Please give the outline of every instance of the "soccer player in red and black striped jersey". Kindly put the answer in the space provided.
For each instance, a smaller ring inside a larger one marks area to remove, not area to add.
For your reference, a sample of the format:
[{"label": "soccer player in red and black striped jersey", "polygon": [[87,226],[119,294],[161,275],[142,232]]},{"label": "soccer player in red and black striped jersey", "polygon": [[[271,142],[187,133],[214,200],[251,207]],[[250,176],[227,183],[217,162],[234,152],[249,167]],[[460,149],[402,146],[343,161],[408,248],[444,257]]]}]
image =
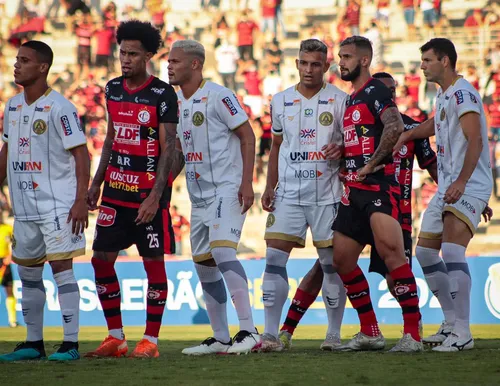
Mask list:
[{"label": "soccer player in red and black striped jersey", "polygon": [[346,170],[344,194],[334,226],[333,253],[334,265],[343,282],[352,305],[358,313],[362,329],[348,344],[338,347],[342,350],[376,350],[385,348],[385,340],[380,331],[371,301],[368,283],[357,263],[358,258],[366,244],[374,244],[386,266],[393,281],[396,298],[402,308],[404,324],[404,335],[392,351],[411,352],[423,350],[419,329],[421,317],[418,302],[418,296],[415,278],[405,257],[399,207],[400,188],[396,176],[396,167],[392,155],[392,149],[404,129],[402,118],[393,100],[390,90],[380,81],[371,77],[369,70],[373,54],[371,42],[364,37],[354,36],[342,41],[339,52],[341,79],[351,82],[355,91],[348,100],[344,117],[344,157]]},{"label": "soccer player in red and black striped jersey", "polygon": [[86,355],[98,357],[117,357],[126,355],[128,348],[122,328],[120,287],[114,267],[118,252],[135,244],[143,260],[148,282],[145,334],[132,353],[132,357],[159,357],[157,342],[167,295],[167,280],[163,254],[174,253],[175,246],[169,211],[172,177],[176,176],[183,166],[182,153],[175,151],[176,127],[178,122],[177,107],[177,97],[172,86],[149,74],[146,69],[147,63],[158,50],[161,42],[160,32],[149,23],[133,20],[120,24],[117,32],[117,40],[120,45],[120,57],[122,76],[109,81],[105,90],[108,112],[108,129],[99,166],[89,192],[89,207],[96,210],[102,182],[104,189],[96,226],[92,262],[95,272],[96,287],[110,334],[96,350]]}]

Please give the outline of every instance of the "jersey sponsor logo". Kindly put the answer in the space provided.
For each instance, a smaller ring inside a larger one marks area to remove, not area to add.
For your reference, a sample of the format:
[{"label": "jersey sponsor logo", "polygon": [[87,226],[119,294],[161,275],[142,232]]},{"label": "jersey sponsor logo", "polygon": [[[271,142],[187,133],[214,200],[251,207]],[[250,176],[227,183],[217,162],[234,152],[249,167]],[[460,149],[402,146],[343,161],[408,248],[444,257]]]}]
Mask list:
[{"label": "jersey sponsor logo", "polygon": [[121,83],[121,81],[117,80],[119,81],[113,81],[112,84],[115,85],[120,85]]},{"label": "jersey sponsor logo", "polygon": [[116,217],[116,209],[107,206],[101,205],[100,207],[98,216],[97,221],[97,225],[104,227],[108,227],[113,225],[115,221]]},{"label": "jersey sponsor logo", "polygon": [[151,116],[150,112],[146,109],[148,108],[142,108],[138,113],[137,120],[138,118],[139,123],[144,124],[148,124],[150,120]]},{"label": "jersey sponsor logo", "polygon": [[315,144],[316,142],[316,129],[303,129],[301,130],[300,131],[300,144],[303,145]]},{"label": "jersey sponsor logo", "polygon": [[311,162],[317,161],[326,160],[326,156],[320,151],[314,151],[310,152],[291,152],[290,154],[290,158],[292,162]]},{"label": "jersey sponsor logo", "polygon": [[110,188],[111,188],[128,192],[137,193],[139,192],[138,187],[138,185],[131,185],[124,182],[116,181],[110,181],[109,184]]},{"label": "jersey sponsor logo", "polygon": [[40,185],[31,180],[27,181],[17,181],[17,183],[18,189],[24,192],[25,191],[36,191],[39,186]]},{"label": "jersey sponsor logo", "polygon": [[159,95],[163,94],[163,93],[165,90],[165,88],[158,88],[154,87],[150,89],[152,90],[151,91]]},{"label": "jersey sponsor logo", "polygon": [[29,117],[28,115],[24,115],[23,118],[23,123],[27,124],[29,121]]},{"label": "jersey sponsor logo", "polygon": [[444,156],[445,150],[444,151],[444,146],[441,145],[437,145],[437,154],[441,156]]},{"label": "jersey sponsor logo", "polygon": [[440,120],[443,121],[446,117],[445,109],[443,108],[442,107],[440,114]]},{"label": "jersey sponsor logo", "polygon": [[61,122],[65,136],[69,136],[73,133],[72,132],[69,120],[67,116],[68,115],[65,115],[61,116]]},{"label": "jersey sponsor logo", "polygon": [[347,159],[346,162],[346,168],[351,169],[356,169],[356,164],[354,159]]},{"label": "jersey sponsor logo", "polygon": [[363,136],[367,136],[366,135],[369,131],[369,129],[364,126],[361,126],[361,128]]},{"label": "jersey sponsor logo", "polygon": [[203,153],[201,152],[189,152],[185,154],[185,162],[188,163],[194,164],[198,163],[199,164],[203,163]]},{"label": "jersey sponsor logo", "polygon": [[47,105],[43,107],[35,107],[35,112],[42,112],[46,113],[50,111],[51,108],[52,107]]},{"label": "jersey sponsor logo", "polygon": [[333,104],[335,100],[334,98],[329,98],[329,99],[324,101],[322,100],[318,100],[318,104],[320,105],[324,105]]},{"label": "jersey sponsor logo", "polygon": [[241,236],[241,230],[235,228],[231,228],[230,233],[231,231],[231,235],[232,234],[238,238],[242,237]]},{"label": "jersey sponsor logo", "polygon": [[119,110],[118,115],[122,116],[133,117],[134,113],[133,110],[130,110],[126,111],[120,111]]},{"label": "jersey sponsor logo", "polygon": [[[109,98],[110,99],[114,101],[121,101],[123,98],[123,94],[119,96],[118,97],[113,95],[110,95]],[[117,113],[120,115],[126,115],[125,113],[119,112]]]},{"label": "jersey sponsor logo", "polygon": [[355,125],[351,125],[344,128],[344,137],[345,147],[348,147],[355,146],[359,144],[359,140],[357,135]]},{"label": "jersey sponsor logo", "polygon": [[471,102],[477,104],[478,102],[476,97],[471,93],[469,93],[470,98]]},{"label": "jersey sponsor logo", "polygon": [[13,162],[12,163],[12,167],[14,171],[14,173],[41,173],[42,171],[42,162],[40,161],[15,161]]},{"label": "jersey sponsor logo", "polygon": [[380,207],[382,204],[381,199],[378,199],[371,202],[377,207]]},{"label": "jersey sponsor logo", "polygon": [[324,173],[321,172],[313,169],[311,170],[296,170],[295,173],[295,178],[299,179],[312,180],[319,179]]},{"label": "jersey sponsor logo", "polygon": [[81,121],[76,112],[73,112],[73,116],[76,122],[78,130],[81,131],[83,131],[83,129],[81,125]]},{"label": "jersey sponsor logo", "polygon": [[462,91],[461,90],[457,90],[454,95],[456,99],[457,105],[459,105],[463,103],[464,101],[464,96]]},{"label": "jersey sponsor logo", "polygon": [[117,158],[117,164],[121,166],[126,166],[130,167],[130,158],[126,156],[118,155]]},{"label": "jersey sponsor logo", "polygon": [[467,210],[473,214],[477,213],[476,212],[475,207],[470,203],[464,199],[461,199],[460,204],[460,205],[464,206]]},{"label": "jersey sponsor logo", "polygon": [[225,106],[229,112],[231,116],[235,116],[238,112],[237,108],[234,105],[232,101],[229,97],[226,97],[222,99],[222,102]]},{"label": "jersey sponsor logo", "polygon": [[312,117],[314,112],[313,109],[305,109],[304,112],[304,116],[307,117]]},{"label": "jersey sponsor logo", "polygon": [[134,103],[141,104],[139,103],[148,104],[150,103],[150,100],[141,98],[135,97],[134,101],[136,102]]},{"label": "jersey sponsor logo", "polygon": [[193,114],[192,119],[192,123],[196,126],[200,126],[204,123],[205,119],[204,114],[199,111],[197,111]]},{"label": "jersey sponsor logo", "polygon": [[133,145],[140,145],[140,126],[135,124],[119,123],[114,123],[115,133],[116,133],[115,138],[118,143]]},{"label": "jersey sponsor logo", "polygon": [[46,132],[47,128],[47,124],[45,121],[41,119],[36,119],[38,120],[35,120],[32,127],[33,131],[35,134],[40,135]]},{"label": "jersey sponsor logo", "polygon": [[26,137],[20,137],[19,140],[19,146],[18,148],[19,154],[29,154],[30,152],[30,138]]},{"label": "jersey sponsor logo", "polygon": [[192,145],[192,134],[190,130],[187,130],[183,132],[183,138],[185,146],[189,146]]},{"label": "jersey sponsor logo", "polygon": [[370,86],[364,89],[365,93],[369,95],[375,88],[374,86]]},{"label": "jersey sponsor logo", "polygon": [[124,182],[130,184],[134,184],[138,185],[139,183],[139,176],[135,175],[131,175],[122,173],[116,171],[112,171],[110,174],[110,179],[114,181]]},{"label": "jersey sponsor logo", "polygon": [[160,105],[160,116],[165,116],[163,115],[167,112],[168,108],[168,107],[165,101],[163,101]]},{"label": "jersey sponsor logo", "polygon": [[330,126],[333,122],[333,117],[332,113],[328,112],[322,112],[319,117],[319,121],[321,125],[326,126]]},{"label": "jersey sponsor logo", "polygon": [[147,169],[148,181],[154,178],[153,172],[155,172],[156,165],[155,158],[156,150],[158,142],[154,136],[156,134],[156,130],[149,126],[148,130],[147,153]]},{"label": "jersey sponsor logo", "polygon": [[188,109],[184,109],[183,112],[183,117],[186,118],[189,116],[189,111]]},{"label": "jersey sponsor logo", "polygon": [[350,189],[348,186],[344,186],[344,190],[342,194],[341,201],[341,203],[345,206],[349,206],[350,204],[349,195]]},{"label": "jersey sponsor logo", "polygon": [[208,99],[207,97],[203,97],[199,99],[193,99],[193,104],[204,103],[206,103]]},{"label": "jersey sponsor logo", "polygon": [[186,179],[189,181],[197,181],[200,176],[200,174],[194,171],[186,171]]},{"label": "jersey sponsor logo", "polygon": [[9,106],[9,110],[7,111],[12,112],[13,112],[21,110],[22,106],[20,103],[19,105],[15,106]]},{"label": "jersey sponsor logo", "polygon": [[71,238],[71,242],[74,244],[76,244],[82,241],[83,240],[83,236],[81,235],[72,235]]},{"label": "jersey sponsor logo", "polygon": [[375,109],[378,115],[379,114],[380,114],[382,110],[383,110],[385,106],[382,104],[377,100],[375,100],[374,105]]},{"label": "jersey sponsor logo", "polygon": [[352,121],[355,122],[355,123],[360,121],[361,119],[361,114],[359,110],[355,109],[352,114]]},{"label": "jersey sponsor logo", "polygon": [[300,104],[300,99],[296,99],[291,102],[284,102],[284,106],[287,107],[293,106],[299,104]]}]

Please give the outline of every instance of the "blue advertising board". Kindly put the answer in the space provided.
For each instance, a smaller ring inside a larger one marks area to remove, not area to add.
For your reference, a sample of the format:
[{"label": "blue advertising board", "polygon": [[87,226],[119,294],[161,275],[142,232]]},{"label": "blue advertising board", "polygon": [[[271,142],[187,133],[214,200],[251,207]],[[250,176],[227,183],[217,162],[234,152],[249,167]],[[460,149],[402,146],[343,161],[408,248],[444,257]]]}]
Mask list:
[{"label": "blue advertising board", "polygon": [[[167,305],[162,324],[171,325],[186,325],[208,322],[204,305],[200,283],[191,261],[167,262],[169,285]],[[476,257],[468,259],[472,280],[471,309],[471,324],[489,324],[500,323],[500,257]],[[115,267],[121,284],[123,321],[126,326],[144,325],[145,319],[147,279],[141,262],[118,262]],[[75,275],[79,284],[81,297],[80,308],[80,322],[82,326],[105,326],[105,320],[100,306],[95,287],[93,269],[89,262],[75,263]],[[379,275],[371,273],[366,275],[370,284],[372,300],[379,322],[389,324],[398,324],[402,322],[401,311],[398,304],[388,291],[385,280]],[[248,276],[250,299],[256,324],[264,324],[264,308],[262,300],[262,277],[266,260],[241,260]],[[442,321],[443,315],[437,300],[427,286],[419,265],[415,260],[414,269],[419,290],[420,302],[424,323],[438,324]],[[57,294],[57,290],[50,268],[46,264],[43,277],[46,290],[47,299],[44,317],[46,326],[58,326],[62,323]],[[291,259],[287,265],[290,287],[289,300],[292,298],[301,279],[313,265],[314,259]],[[327,324],[327,319],[322,299],[320,295],[302,320],[302,324]],[[344,316],[344,323],[350,324],[358,323],[357,315],[349,303]],[[0,290],[0,325],[7,325],[4,291]],[[229,324],[239,324],[233,305],[228,304]],[[21,285],[14,266],[15,281],[14,291],[17,298],[21,299]],[[360,259],[360,266],[365,273],[368,268],[368,259]],[[21,305],[18,301],[18,318],[22,322]],[[283,311],[284,316],[289,305],[288,300]]]}]

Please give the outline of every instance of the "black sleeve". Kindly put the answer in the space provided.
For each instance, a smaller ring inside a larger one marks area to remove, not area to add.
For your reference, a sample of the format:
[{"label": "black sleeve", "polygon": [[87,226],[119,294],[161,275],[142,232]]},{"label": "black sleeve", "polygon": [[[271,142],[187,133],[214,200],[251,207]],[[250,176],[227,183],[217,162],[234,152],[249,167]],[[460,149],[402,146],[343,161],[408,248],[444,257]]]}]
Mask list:
[{"label": "black sleeve", "polygon": [[[392,94],[389,88],[387,88],[381,81],[374,80],[374,82],[366,88],[364,92],[368,95],[370,102],[368,105],[374,115],[375,119],[380,119],[381,114],[389,107],[396,107],[396,105],[392,98]],[[367,91],[372,85],[375,88],[370,91]]]},{"label": "black sleeve", "polygon": [[428,137],[423,139],[419,139],[415,140],[415,153],[420,169],[426,169],[432,164],[437,161],[436,155],[434,151],[431,146]]},{"label": "black sleeve", "polygon": [[157,110],[158,112],[158,119],[159,123],[178,123],[178,99],[176,94],[172,86],[167,85],[164,92],[160,96],[158,100]]}]

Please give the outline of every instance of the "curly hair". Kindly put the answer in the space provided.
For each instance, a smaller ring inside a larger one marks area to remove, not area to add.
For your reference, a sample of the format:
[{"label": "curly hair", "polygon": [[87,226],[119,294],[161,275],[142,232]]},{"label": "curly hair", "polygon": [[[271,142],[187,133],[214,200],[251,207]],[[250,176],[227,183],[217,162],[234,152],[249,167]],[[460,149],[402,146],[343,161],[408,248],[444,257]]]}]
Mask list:
[{"label": "curly hair", "polygon": [[154,54],[156,54],[162,43],[161,32],[149,22],[144,22],[137,20],[132,20],[123,22],[118,26],[116,37],[119,45],[124,40],[136,40],[140,41],[145,50]]}]

